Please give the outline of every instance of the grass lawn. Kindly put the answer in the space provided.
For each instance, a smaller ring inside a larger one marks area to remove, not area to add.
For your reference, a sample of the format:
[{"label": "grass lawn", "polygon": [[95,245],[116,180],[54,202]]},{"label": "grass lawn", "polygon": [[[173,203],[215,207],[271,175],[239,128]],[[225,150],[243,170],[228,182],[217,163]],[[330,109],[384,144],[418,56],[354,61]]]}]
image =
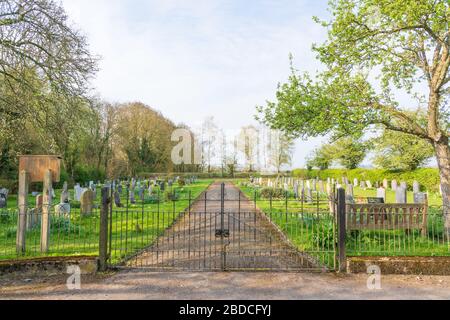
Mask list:
[{"label": "grass lawn", "polygon": [[[248,185],[244,182],[240,186],[241,190],[251,199],[255,199],[258,206],[285,234],[301,251],[305,251],[319,259],[329,266],[333,260],[329,253],[334,250],[335,236],[333,217],[330,212],[327,196],[313,193],[313,201],[309,203],[295,200],[291,189],[288,201],[284,198],[271,200],[261,197],[260,189]],[[450,256],[450,248],[449,243],[445,237],[444,218],[439,208],[442,204],[440,196],[435,194],[430,194],[429,201],[428,231],[426,236],[422,236],[419,230],[398,230],[352,231],[347,234],[347,255],[352,256]],[[355,197],[376,197],[376,189],[364,190],[360,188],[355,188]],[[387,194],[387,203],[395,203],[395,193],[390,190]],[[408,192],[408,202],[413,202],[413,194]]]},{"label": "grass lawn", "polygon": [[[151,244],[159,234],[165,230],[189,205],[189,194],[193,202],[213,181],[211,180],[200,180],[190,186],[169,188],[164,193],[154,187],[154,195],[151,199],[147,193],[145,201],[141,203],[136,192],[137,204],[131,204],[126,208],[119,208],[113,207],[111,236],[112,242],[112,261],[116,262],[129,255]],[[50,246],[47,256],[65,256],[98,255],[99,229],[99,222],[100,212],[99,208],[100,194],[100,188],[97,192],[96,203],[98,207],[88,216],[81,216],[79,208],[80,204],[74,201],[70,203],[72,207],[70,217],[52,215],[51,223]],[[26,255],[18,257],[15,250],[17,215],[17,199],[15,195],[11,195],[8,200],[8,209],[0,211],[0,260],[43,256],[40,252],[40,225],[37,224],[26,233]],[[53,204],[58,204],[61,190],[55,190],[56,195]],[[125,189],[121,197],[121,203],[126,204],[127,195]],[[169,199],[168,194],[176,192],[177,196],[177,201]],[[29,202],[32,207],[36,199],[30,195]],[[73,190],[71,190],[71,199],[73,199]]]}]

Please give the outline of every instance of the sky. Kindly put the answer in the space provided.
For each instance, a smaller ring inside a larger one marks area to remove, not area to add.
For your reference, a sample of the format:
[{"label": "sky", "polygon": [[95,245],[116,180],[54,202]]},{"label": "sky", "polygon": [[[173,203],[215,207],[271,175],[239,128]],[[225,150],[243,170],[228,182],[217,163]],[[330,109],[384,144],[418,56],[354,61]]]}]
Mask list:
[{"label": "sky", "polygon": [[[293,53],[297,70],[315,72],[321,67],[311,49],[313,43],[322,43],[326,38],[326,30],[312,21],[313,16],[328,18],[327,0],[254,0],[250,1],[230,0],[62,0],[63,5],[74,25],[87,36],[92,52],[100,57],[100,70],[92,85],[101,98],[111,102],[140,101],[158,110],[176,123],[184,123],[190,126],[198,126],[206,117],[213,116],[217,124],[226,131],[235,130],[243,126],[255,123],[256,105],[264,105],[266,100],[273,99],[278,83],[286,80],[289,75],[289,53]],[[297,141],[292,167],[304,167],[305,158],[311,151],[320,145],[323,139],[316,139],[308,141]]]}]

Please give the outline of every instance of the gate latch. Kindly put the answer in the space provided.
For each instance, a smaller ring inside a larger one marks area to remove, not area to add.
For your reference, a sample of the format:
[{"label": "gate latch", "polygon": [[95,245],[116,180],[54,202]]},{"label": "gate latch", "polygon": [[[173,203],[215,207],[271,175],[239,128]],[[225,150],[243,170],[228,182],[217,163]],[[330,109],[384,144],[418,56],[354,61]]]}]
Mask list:
[{"label": "gate latch", "polygon": [[216,238],[229,238],[230,236],[230,230],[226,229],[217,229],[215,233]]}]

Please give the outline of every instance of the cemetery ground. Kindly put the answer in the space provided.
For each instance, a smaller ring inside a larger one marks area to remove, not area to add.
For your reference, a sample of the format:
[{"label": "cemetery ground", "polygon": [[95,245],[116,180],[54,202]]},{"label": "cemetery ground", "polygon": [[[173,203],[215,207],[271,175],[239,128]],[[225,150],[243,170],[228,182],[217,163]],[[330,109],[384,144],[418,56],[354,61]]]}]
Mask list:
[{"label": "cemetery ground", "polygon": [[[71,211],[70,216],[64,215],[54,215],[51,220],[50,247],[48,253],[40,254],[40,227],[39,222],[26,232],[26,242],[27,246],[26,253],[22,256],[17,256],[16,249],[17,215],[17,195],[9,195],[7,209],[0,209],[0,260],[17,259],[27,259],[42,256],[52,257],[79,256],[98,256],[100,211],[99,207],[101,190],[97,188],[92,214],[84,215],[80,213],[80,201],[70,201]],[[158,186],[154,188],[152,197],[146,196],[144,201],[139,200],[136,192],[136,204],[131,204],[125,187],[120,196],[121,202],[127,209],[114,211],[112,230],[112,241],[116,241],[126,234],[129,241],[128,245],[133,249],[141,248],[158,236],[157,231],[172,224],[172,214],[164,221],[153,221],[151,216],[143,223],[137,218],[140,211],[168,212],[183,212],[195,198],[199,196],[212,182],[212,180],[202,180],[190,185],[167,187],[166,191],[161,191]],[[61,190],[55,190],[55,195],[52,206],[59,204]],[[28,199],[31,208],[35,202],[36,198],[30,195]],[[74,192],[70,189],[70,199],[75,199]],[[176,194],[176,199],[172,198],[171,194]],[[140,236],[145,233],[146,240]],[[125,219],[131,223],[123,223]],[[114,258],[121,259],[121,255]]]}]

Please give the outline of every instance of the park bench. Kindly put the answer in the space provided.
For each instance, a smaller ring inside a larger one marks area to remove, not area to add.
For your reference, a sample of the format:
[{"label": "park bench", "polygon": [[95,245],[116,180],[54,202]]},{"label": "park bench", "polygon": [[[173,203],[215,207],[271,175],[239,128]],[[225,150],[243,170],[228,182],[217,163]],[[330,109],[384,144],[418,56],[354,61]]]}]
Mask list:
[{"label": "park bench", "polygon": [[347,204],[346,208],[347,224],[347,231],[358,230],[421,230],[424,236],[427,232],[428,205],[427,203],[419,204]]}]

